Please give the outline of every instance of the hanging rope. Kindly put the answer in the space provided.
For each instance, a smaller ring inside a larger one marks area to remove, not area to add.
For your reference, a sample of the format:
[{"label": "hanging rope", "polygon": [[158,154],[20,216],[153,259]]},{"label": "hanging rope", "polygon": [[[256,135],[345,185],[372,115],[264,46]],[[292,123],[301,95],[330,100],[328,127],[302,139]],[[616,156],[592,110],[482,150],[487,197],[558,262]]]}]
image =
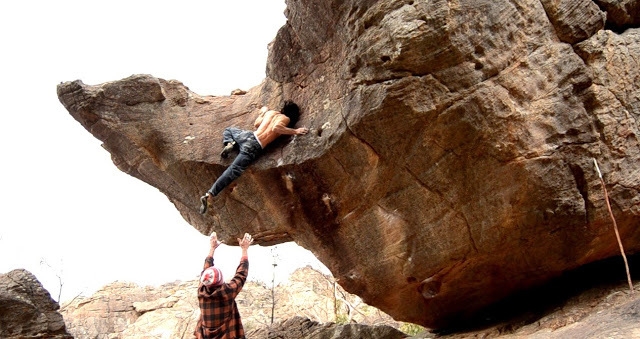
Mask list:
[{"label": "hanging rope", "polygon": [[626,270],[627,278],[631,293],[632,295],[634,292],[634,290],[632,282],[628,263],[621,240],[618,229],[617,224],[612,211],[610,204],[608,195],[604,181],[600,170],[597,162],[595,158],[593,158],[594,164],[600,180],[604,193],[606,203],[611,219],[612,219],[615,233],[617,239],[621,254],[623,258]]}]

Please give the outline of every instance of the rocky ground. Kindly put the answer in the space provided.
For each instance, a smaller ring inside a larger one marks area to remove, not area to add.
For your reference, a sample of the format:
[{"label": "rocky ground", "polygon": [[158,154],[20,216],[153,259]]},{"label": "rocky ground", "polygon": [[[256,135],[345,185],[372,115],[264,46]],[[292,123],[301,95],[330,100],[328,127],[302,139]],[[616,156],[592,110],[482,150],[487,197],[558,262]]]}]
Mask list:
[{"label": "rocky ground", "polygon": [[[521,293],[492,306],[471,319],[454,323],[452,327],[436,330],[423,328],[416,325],[396,321],[384,313],[366,304],[358,297],[347,293],[329,277],[308,267],[296,271],[287,284],[277,286],[273,291],[270,287],[252,282],[248,282],[237,300],[249,339],[299,339],[354,338],[397,339],[404,338],[427,339],[499,338],[503,339],[580,338],[640,338],[640,264],[637,255],[629,258],[633,290],[629,285],[621,258],[614,258],[583,267],[579,270],[567,273],[548,284]],[[115,282],[106,286],[90,297],[80,297],[58,307],[34,276],[22,269],[0,275],[0,338],[94,338],[98,339],[151,338],[191,338],[198,312],[195,295],[197,281],[175,282],[156,287],[141,287],[131,283]]]},{"label": "rocky ground", "polygon": [[[447,339],[488,338],[516,339],[530,338],[640,338],[640,276],[632,276],[635,292],[631,293],[621,258],[612,258],[566,274],[543,286],[518,294],[485,310],[472,319],[444,329],[432,330],[394,320],[382,312],[362,302],[360,298],[349,294],[333,283],[333,279],[310,268],[301,269],[294,274],[288,284],[279,286],[274,290],[275,308],[270,287],[250,282],[237,299],[249,339],[350,338],[414,338]],[[138,338],[142,335],[151,338],[189,338],[197,315],[197,307],[193,293],[196,281],[163,285],[159,288],[139,287],[131,284],[113,283],[89,298],[81,298],[62,306],[62,311],[68,330],[77,338]],[[640,272],[637,257],[630,257],[631,272]],[[274,320],[271,324],[272,309]]]},{"label": "rocky ground", "polygon": [[437,338],[456,339],[479,338],[499,338],[508,339],[531,338],[640,338],[640,273],[640,257],[636,255],[629,258],[634,288],[632,293],[628,283],[622,258],[614,258],[586,266],[580,269],[566,274],[543,286],[518,294],[484,311],[474,321],[444,330],[423,333],[416,338]]}]

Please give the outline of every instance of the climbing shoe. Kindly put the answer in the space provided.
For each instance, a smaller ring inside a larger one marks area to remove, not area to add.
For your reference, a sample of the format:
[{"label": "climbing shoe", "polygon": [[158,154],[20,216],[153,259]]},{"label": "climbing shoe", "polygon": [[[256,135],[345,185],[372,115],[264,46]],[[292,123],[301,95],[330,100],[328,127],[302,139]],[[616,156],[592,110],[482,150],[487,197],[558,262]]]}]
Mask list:
[{"label": "climbing shoe", "polygon": [[221,158],[227,158],[229,154],[233,149],[236,143],[235,141],[233,142],[227,143],[220,154]]},{"label": "climbing shoe", "polygon": [[200,210],[200,214],[205,214],[208,208],[208,199],[209,193],[207,193],[200,198],[201,203]]}]

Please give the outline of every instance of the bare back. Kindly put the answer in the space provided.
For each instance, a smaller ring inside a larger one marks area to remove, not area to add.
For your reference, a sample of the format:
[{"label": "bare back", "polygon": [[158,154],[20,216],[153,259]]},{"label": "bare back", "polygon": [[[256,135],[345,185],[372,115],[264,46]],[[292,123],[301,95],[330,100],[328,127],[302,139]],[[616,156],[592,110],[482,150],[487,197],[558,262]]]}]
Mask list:
[{"label": "bare back", "polygon": [[255,133],[256,137],[262,146],[265,147],[274,140],[282,134],[276,131],[278,130],[277,126],[285,127],[289,124],[290,120],[288,117],[278,111],[270,110],[265,113],[263,117],[257,119],[262,119],[261,121],[256,119],[256,123],[259,123],[254,133]]}]

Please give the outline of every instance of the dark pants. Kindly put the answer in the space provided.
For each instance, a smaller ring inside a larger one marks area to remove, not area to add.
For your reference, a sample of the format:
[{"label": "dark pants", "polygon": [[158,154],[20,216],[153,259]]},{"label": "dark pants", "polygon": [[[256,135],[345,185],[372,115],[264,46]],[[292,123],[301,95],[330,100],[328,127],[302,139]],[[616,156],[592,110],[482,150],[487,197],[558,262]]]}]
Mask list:
[{"label": "dark pants", "polygon": [[222,190],[241,175],[246,169],[250,165],[255,161],[262,152],[262,148],[252,131],[248,131],[233,127],[225,129],[223,133],[223,145],[235,141],[239,149],[239,153],[232,163],[221,175],[212,186],[208,192],[214,196],[218,195]]}]

